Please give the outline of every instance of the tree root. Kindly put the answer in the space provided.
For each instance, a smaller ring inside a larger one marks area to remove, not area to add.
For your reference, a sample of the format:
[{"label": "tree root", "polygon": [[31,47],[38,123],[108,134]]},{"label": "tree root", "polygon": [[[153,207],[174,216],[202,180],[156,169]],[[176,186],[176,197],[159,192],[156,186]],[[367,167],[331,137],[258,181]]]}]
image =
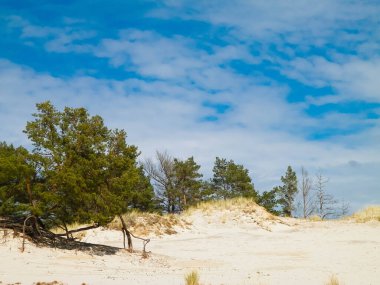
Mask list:
[{"label": "tree root", "polygon": [[98,255],[115,254],[121,249],[119,248],[110,246],[81,242],[69,239],[69,240],[60,235],[55,234],[48,230],[41,228],[36,229],[34,223],[35,221],[32,216],[28,216],[26,219],[16,218],[0,218],[0,227],[6,230],[13,230],[14,236],[18,236],[22,233],[22,245],[20,249],[23,252],[25,249],[25,240],[28,240],[38,246],[43,246],[62,249],[71,250],[78,250],[92,254]]}]

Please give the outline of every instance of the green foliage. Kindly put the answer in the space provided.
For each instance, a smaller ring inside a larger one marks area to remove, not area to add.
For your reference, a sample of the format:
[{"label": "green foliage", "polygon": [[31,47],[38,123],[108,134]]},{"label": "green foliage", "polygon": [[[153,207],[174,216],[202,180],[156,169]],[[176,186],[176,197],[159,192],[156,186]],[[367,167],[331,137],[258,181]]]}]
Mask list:
[{"label": "green foliage", "polygon": [[111,221],[115,215],[123,213],[131,207],[138,207],[144,209],[151,208],[153,191],[141,168],[137,166],[136,159],[138,155],[137,148],[126,143],[126,133],[122,130],[110,130],[105,126],[101,117],[89,115],[85,108],[65,108],[63,112],[58,112],[50,102],[45,102],[37,105],[38,112],[33,115],[35,120],[27,123],[25,132],[32,141],[34,146],[32,158],[38,176],[43,182],[36,196],[36,202],[39,206],[39,216],[49,224],[59,224],[64,225],[76,222],[82,223],[93,222],[100,224],[105,224]]},{"label": "green foliage", "polygon": [[186,160],[182,161],[178,159],[174,159],[174,187],[176,190],[176,195],[178,202],[178,206],[181,211],[190,206],[194,205],[202,200],[202,174],[199,173],[200,165],[196,164],[193,157],[191,157]]},{"label": "green foliage", "polygon": [[298,191],[297,184],[297,178],[296,173],[292,170],[291,166],[288,166],[287,171],[285,175],[281,177],[281,182],[282,180],[283,185],[278,187],[276,191],[278,191],[280,197],[279,202],[282,208],[282,214],[285,216],[290,217],[291,213],[294,209],[294,200],[295,196]]},{"label": "green foliage", "polygon": [[258,197],[258,204],[264,207],[269,212],[275,215],[280,215],[280,211],[278,210],[279,200],[278,196],[279,194],[279,187],[274,187],[273,189],[269,191],[265,191],[260,195]]},{"label": "green foliage", "polygon": [[29,191],[31,191],[32,183],[35,174],[33,168],[30,164],[30,155],[26,149],[22,147],[15,148],[11,145],[7,145],[4,141],[0,145],[0,215],[5,216],[14,215],[18,215],[27,210],[32,211],[33,205],[33,201]]},{"label": "green foliage", "polygon": [[257,198],[257,193],[255,190],[247,169],[242,165],[235,164],[233,160],[228,161],[223,158],[216,157],[215,163],[213,168],[214,176],[213,174],[212,185],[215,196],[218,198],[226,199],[236,197],[251,197],[255,199]]},{"label": "green foliage", "polygon": [[171,213],[183,210],[192,205],[193,205],[202,200],[202,187],[203,183],[201,179],[202,175],[199,172],[200,166],[195,162],[193,157],[183,160],[173,158],[165,152],[156,152],[156,162],[149,160],[145,161],[144,165],[144,169],[155,184],[156,193],[165,212]]}]

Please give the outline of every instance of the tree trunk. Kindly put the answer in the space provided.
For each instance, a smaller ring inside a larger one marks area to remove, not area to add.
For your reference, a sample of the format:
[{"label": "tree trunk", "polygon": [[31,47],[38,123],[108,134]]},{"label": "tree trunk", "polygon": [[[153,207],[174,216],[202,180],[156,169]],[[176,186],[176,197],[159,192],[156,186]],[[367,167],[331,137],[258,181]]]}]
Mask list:
[{"label": "tree trunk", "polygon": [[128,250],[131,252],[133,252],[132,238],[130,233],[127,228],[126,224],[122,216],[123,215],[119,215],[120,221],[121,219],[122,226],[122,230],[125,235],[124,238],[124,249],[125,247],[125,236],[127,237],[128,243]]}]

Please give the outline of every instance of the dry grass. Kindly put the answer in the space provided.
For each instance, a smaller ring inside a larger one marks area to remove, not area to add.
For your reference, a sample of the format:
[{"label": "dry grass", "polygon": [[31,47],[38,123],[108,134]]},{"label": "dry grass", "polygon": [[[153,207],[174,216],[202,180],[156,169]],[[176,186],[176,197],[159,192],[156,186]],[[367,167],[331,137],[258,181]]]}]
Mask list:
[{"label": "dry grass", "polygon": [[[134,210],[130,212],[123,215],[124,220],[129,228],[134,234],[142,236],[148,236],[152,234],[158,236],[165,235],[165,234],[169,235],[177,233],[176,229],[181,228],[185,228],[191,225],[191,224],[179,215],[172,214],[168,214],[162,215],[155,213],[145,213]],[[108,226],[109,229],[120,230],[122,229],[121,221],[117,216]]]},{"label": "dry grass", "polygon": [[353,214],[350,218],[354,219],[357,222],[361,222],[376,221],[380,221],[380,206],[378,205],[374,205],[372,206],[366,207],[366,208],[357,212]]},{"label": "dry grass", "polygon": [[[64,283],[59,281],[47,282],[42,282],[38,281],[40,282],[33,283],[33,285],[62,285],[66,283]],[[82,283],[81,285],[87,285],[86,283]],[[1,281],[0,283],[1,285]]]},{"label": "dry grass", "polygon": [[199,212],[204,217],[206,217],[208,223],[219,223],[226,224],[230,222],[236,224],[236,222],[245,223],[255,223],[263,229],[270,230],[268,226],[276,222],[282,222],[279,218],[266,211],[266,209],[260,206],[251,198],[239,197],[225,200],[215,200],[203,202],[186,210],[183,215],[189,217]]},{"label": "dry grass", "polygon": [[[84,227],[89,226],[88,224],[84,224],[74,223],[66,226],[69,231]],[[83,232],[74,233],[72,234],[73,238],[80,241],[84,239],[86,236],[86,231],[81,231]],[[65,232],[65,230],[59,227],[54,227],[56,228],[52,228],[51,231],[56,234],[64,234]]]},{"label": "dry grass", "polygon": [[185,276],[185,284],[188,285],[200,285],[199,279],[199,275],[198,272],[194,270],[195,271],[193,271],[189,273]]},{"label": "dry grass", "polygon": [[321,217],[317,215],[314,215],[309,217],[306,219],[313,222],[322,221],[323,221]]},{"label": "dry grass", "polygon": [[35,285],[63,285],[63,284],[62,282],[54,281],[52,282],[39,282],[33,284]]},{"label": "dry grass", "polygon": [[242,210],[243,213],[253,213],[257,211],[259,207],[256,202],[250,198],[238,197],[230,199],[222,200],[213,200],[199,203],[198,205],[189,208],[186,212],[187,214],[191,214],[193,211],[200,210],[207,213],[208,212],[218,210]]},{"label": "dry grass", "polygon": [[324,284],[327,285],[342,285],[342,283],[340,283],[339,279],[334,275],[332,275],[329,280]]},{"label": "dry grass", "polygon": [[[199,203],[198,205],[191,207],[181,214],[166,214],[162,215],[157,213],[148,213],[135,210],[122,215],[129,229],[133,234],[144,237],[153,236],[171,235],[177,233],[178,229],[189,228],[191,225],[190,218],[193,214],[201,212],[201,216],[209,218],[208,223],[218,223],[227,224],[231,222],[236,224],[236,222],[247,223],[254,223],[266,230],[270,230],[270,225],[276,222],[283,223],[279,218],[269,213],[262,207],[257,204],[253,199],[249,198],[238,197],[238,198],[223,200],[216,200]],[[116,217],[113,221],[108,224],[106,228],[116,230],[122,230],[120,218]],[[85,237],[86,232],[80,232],[73,235],[76,239],[80,240]],[[83,225],[73,224],[68,226],[69,230],[85,226]],[[52,232],[59,233],[65,233],[61,228],[55,228]]]}]

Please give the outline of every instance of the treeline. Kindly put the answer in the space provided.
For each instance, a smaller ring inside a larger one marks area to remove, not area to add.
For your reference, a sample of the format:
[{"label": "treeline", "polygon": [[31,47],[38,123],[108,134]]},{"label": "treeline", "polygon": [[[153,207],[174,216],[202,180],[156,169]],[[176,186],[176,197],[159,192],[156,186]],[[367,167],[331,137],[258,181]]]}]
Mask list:
[{"label": "treeline", "polygon": [[109,223],[115,216],[119,216],[131,209],[139,209],[143,211],[179,212],[202,201],[218,199],[226,199],[241,196],[251,198],[274,214],[286,216],[291,216],[295,208],[294,201],[298,188],[296,174],[290,166],[281,180],[283,184],[261,194],[257,192],[246,168],[242,165],[237,164],[232,160],[216,157],[213,169],[213,178],[203,181],[199,165],[195,162],[193,157],[183,160],[171,157],[167,152],[158,152],[155,158],[139,163],[137,159],[140,154],[136,146],[126,144],[126,131],[107,128],[100,116],[90,116],[86,109],[65,107],[63,111],[59,111],[49,102],[37,103],[37,112],[33,114],[34,120],[28,122],[24,131],[33,144],[33,150],[30,152],[22,146],[16,147],[5,142],[0,143],[0,216],[18,218],[34,217],[36,225],[48,228],[57,226],[67,230],[67,225],[75,222],[82,223],[94,222],[97,226]]}]

